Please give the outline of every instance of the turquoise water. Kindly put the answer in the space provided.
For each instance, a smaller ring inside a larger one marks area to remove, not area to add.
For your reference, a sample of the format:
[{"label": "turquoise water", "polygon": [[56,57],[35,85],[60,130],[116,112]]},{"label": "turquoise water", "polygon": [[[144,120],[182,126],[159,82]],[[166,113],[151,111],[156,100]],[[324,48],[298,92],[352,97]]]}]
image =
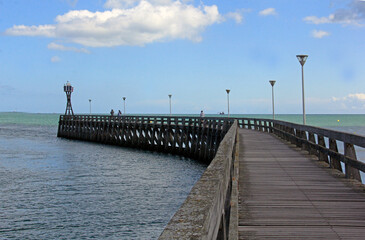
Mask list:
[{"label": "turquoise water", "polygon": [[[307,125],[322,127],[365,127],[365,114],[308,114],[306,119],[307,121]],[[0,124],[6,123],[7,124],[21,124],[46,125],[50,126],[58,124],[59,114],[45,114],[23,113],[14,112],[10,113],[0,113]],[[301,124],[302,122],[302,115],[298,114],[277,114],[275,119]],[[231,117],[248,118],[262,118],[271,119],[273,115],[267,114],[254,114],[256,115],[248,114],[246,115],[232,114]],[[205,115],[208,117],[220,117],[223,115]],[[186,115],[189,116],[199,116],[197,115]]]},{"label": "turquoise water", "polygon": [[5,113],[0,113],[0,124],[16,124],[33,125],[52,126],[56,126],[58,125],[58,121],[60,114],[41,114],[27,113],[13,112],[9,113],[7,112],[3,112]]}]

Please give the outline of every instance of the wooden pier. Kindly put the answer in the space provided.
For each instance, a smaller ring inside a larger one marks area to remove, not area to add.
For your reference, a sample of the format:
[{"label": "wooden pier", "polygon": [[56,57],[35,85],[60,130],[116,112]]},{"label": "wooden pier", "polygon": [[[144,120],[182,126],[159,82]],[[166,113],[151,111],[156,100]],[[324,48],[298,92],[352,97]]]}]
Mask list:
[{"label": "wooden pier", "polygon": [[[179,154],[211,163],[194,187],[181,207],[171,219],[159,239],[322,239],[362,239],[365,234],[365,192],[360,173],[365,171],[365,164],[357,159],[356,148],[365,148],[365,137],[331,130],[274,120],[264,119],[203,118],[185,117],[127,116],[119,117],[76,115],[60,117],[58,136],[67,138],[84,140]],[[343,144],[343,151],[339,151],[338,144]]]},{"label": "wooden pier", "polygon": [[318,165],[318,160],[309,156],[307,152],[303,152],[294,145],[289,145],[271,134],[244,129],[239,129],[240,136],[239,181],[239,222],[238,227],[239,239],[363,239],[365,235],[365,194],[362,188],[354,189],[349,181],[343,177],[335,177],[329,170],[327,165]]},{"label": "wooden pier", "polygon": [[143,116],[123,116],[89,115],[61,115],[59,120],[58,137],[103,143],[149,150],[176,154],[203,161],[209,163],[214,157],[220,143],[232,124],[234,120],[225,118],[210,118],[188,117]]}]

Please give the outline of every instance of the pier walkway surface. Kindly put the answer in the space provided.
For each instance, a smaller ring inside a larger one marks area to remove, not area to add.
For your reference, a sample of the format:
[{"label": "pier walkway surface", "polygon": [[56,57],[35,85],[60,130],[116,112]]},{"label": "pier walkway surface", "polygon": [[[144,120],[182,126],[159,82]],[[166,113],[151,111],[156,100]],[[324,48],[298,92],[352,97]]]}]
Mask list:
[{"label": "pier walkway surface", "polygon": [[305,154],[291,145],[271,134],[247,129],[239,129],[240,139],[239,182],[239,205],[238,210],[239,216],[238,225],[239,239],[364,239],[365,233],[365,194],[361,188],[355,188],[350,186],[349,180],[331,174],[328,168],[319,166],[318,161]]}]

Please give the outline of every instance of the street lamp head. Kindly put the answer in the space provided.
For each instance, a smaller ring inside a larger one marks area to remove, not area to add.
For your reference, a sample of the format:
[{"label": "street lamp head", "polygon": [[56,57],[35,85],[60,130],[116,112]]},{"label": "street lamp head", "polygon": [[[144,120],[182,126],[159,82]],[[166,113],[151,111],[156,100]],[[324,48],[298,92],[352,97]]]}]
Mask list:
[{"label": "street lamp head", "polygon": [[172,94],[171,94],[168,95],[170,99],[172,96]]},{"label": "street lamp head", "polygon": [[91,102],[91,99],[89,99],[89,102]]},{"label": "street lamp head", "polygon": [[123,100],[126,100],[126,97],[123,97]]},{"label": "street lamp head", "polygon": [[308,55],[296,55],[296,56],[299,61],[301,65],[301,66],[305,66],[304,65],[308,57]]},{"label": "street lamp head", "polygon": [[271,80],[269,81],[272,87],[273,86],[275,86],[273,85],[277,82],[275,80]]},{"label": "street lamp head", "polygon": [[230,89],[226,89],[227,94],[229,94],[230,93]]}]

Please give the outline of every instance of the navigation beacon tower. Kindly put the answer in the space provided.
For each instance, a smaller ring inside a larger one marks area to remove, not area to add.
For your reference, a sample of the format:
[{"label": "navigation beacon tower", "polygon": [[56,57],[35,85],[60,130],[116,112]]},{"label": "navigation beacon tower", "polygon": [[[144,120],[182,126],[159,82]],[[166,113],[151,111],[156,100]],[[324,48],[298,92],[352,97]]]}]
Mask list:
[{"label": "navigation beacon tower", "polygon": [[73,88],[69,82],[67,80],[67,82],[64,86],[64,91],[66,94],[67,99],[67,103],[66,108],[65,115],[74,115],[74,114],[71,103],[71,93],[73,92]]}]

